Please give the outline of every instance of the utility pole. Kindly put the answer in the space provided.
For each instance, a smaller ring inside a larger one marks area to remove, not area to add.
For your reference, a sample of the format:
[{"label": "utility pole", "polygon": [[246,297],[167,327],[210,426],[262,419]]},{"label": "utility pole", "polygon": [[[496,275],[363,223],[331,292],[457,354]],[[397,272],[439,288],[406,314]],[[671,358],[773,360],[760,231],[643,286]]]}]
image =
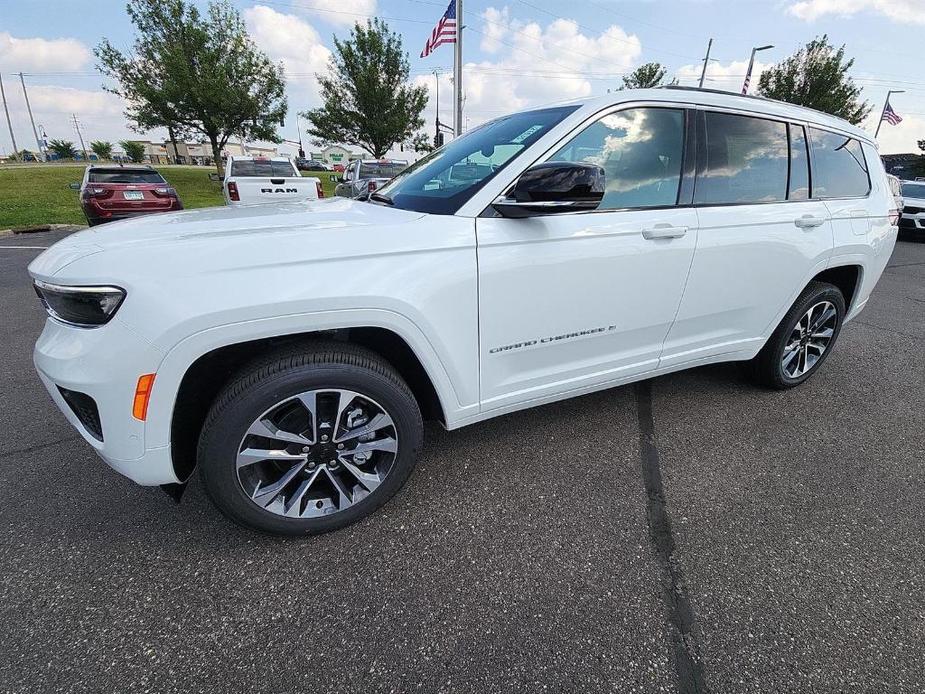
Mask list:
[{"label": "utility pole", "polygon": [[37,131],[31,108],[25,83],[23,74],[21,71],[19,74],[25,101],[30,120],[38,149],[40,160],[46,160],[45,153]]},{"label": "utility pole", "polygon": [[89,161],[88,153],[87,152],[80,129],[78,120],[76,114],[72,114],[72,118],[74,126],[79,138],[84,159],[85,163]]},{"label": "utility pole", "polygon": [[746,95],[748,92],[752,72],[755,59],[755,54],[760,51],[768,50],[775,47],[772,45],[764,45],[766,46],[754,47],[752,50],[748,67],[741,93],[742,95]]},{"label": "utility pole", "polygon": [[875,133],[875,140],[878,135],[884,119],[884,115],[889,105],[889,99],[892,94],[900,93],[904,93],[906,90],[890,90],[887,94],[878,124]]},{"label": "utility pole", "polygon": [[463,120],[462,116],[463,104],[463,55],[462,42],[463,20],[463,0],[455,0],[456,4],[456,37],[454,63],[455,106],[454,113],[454,130],[456,138],[461,136],[463,131]]},{"label": "utility pole", "polygon": [[710,58],[710,54],[713,40],[711,37],[709,40],[707,49],[705,57],[703,61],[703,66],[702,73],[700,77],[698,88],[702,88],[705,80],[705,76]]},{"label": "utility pole", "polygon": [[2,98],[4,110],[5,112],[12,144],[14,157],[18,160],[22,162],[15,139],[8,108],[2,81],[2,76],[0,76],[0,98]]}]

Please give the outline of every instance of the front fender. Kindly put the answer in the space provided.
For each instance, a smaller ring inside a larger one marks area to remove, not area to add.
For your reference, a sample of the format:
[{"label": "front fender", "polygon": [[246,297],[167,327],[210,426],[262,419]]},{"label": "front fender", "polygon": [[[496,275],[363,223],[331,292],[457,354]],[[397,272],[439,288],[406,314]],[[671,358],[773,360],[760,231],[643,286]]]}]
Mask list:
[{"label": "front fender", "polygon": [[415,353],[432,382],[446,417],[448,428],[452,428],[456,422],[478,412],[477,400],[466,403],[453,383],[436,348],[412,320],[394,311],[379,309],[349,309],[285,315],[227,324],[203,330],[188,337],[180,342],[167,353],[159,367],[149,406],[145,434],[145,445],[148,449],[165,446],[170,443],[171,421],[178,391],[184,375],[193,363],[206,354],[220,348],[240,343],[272,337],[283,337],[307,332],[305,326],[311,326],[311,332],[358,327],[374,327],[390,330],[403,339]]}]

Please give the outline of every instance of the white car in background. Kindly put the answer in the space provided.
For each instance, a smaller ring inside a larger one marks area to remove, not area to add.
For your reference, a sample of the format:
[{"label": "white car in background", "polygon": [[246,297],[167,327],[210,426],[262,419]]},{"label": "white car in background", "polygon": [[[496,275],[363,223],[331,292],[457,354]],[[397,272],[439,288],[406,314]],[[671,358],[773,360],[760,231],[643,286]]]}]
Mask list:
[{"label": "white car in background", "polygon": [[903,201],[902,216],[899,226],[901,232],[905,232],[925,239],[925,180],[920,181],[901,181]]},{"label": "white car in background", "polygon": [[[344,198],[155,215],[73,234],[41,254],[28,268],[49,315],[33,355],[38,374],[60,410],[107,463],[141,485],[183,485],[198,466],[210,497],[232,520],[268,532],[296,535],[328,531],[356,521],[383,505],[408,479],[422,444],[425,417],[452,429],[523,409],[696,366],[725,361],[746,361],[759,384],[780,389],[799,386],[817,372],[831,353],[843,326],[864,308],[894,249],[899,212],[874,142],[868,133],[836,117],[783,103],[702,89],[634,90],[508,115],[477,127],[406,169],[363,201]],[[821,435],[827,424],[808,422]]]},{"label": "white car in background", "polygon": [[229,156],[226,163],[223,184],[223,193],[227,205],[232,206],[252,204],[318,200],[324,196],[320,179],[313,177],[303,177],[292,160],[287,157],[249,157]]}]

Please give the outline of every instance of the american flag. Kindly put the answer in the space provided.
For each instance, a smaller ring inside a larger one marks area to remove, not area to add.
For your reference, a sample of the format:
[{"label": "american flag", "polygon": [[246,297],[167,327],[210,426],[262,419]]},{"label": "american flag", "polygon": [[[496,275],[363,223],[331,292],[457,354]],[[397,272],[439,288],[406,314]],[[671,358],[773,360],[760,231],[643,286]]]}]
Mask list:
[{"label": "american flag", "polygon": [[892,108],[888,103],[883,112],[882,116],[881,121],[886,121],[894,126],[898,125],[903,120]]},{"label": "american flag", "polygon": [[456,0],[450,0],[447,10],[436,25],[420,56],[422,58],[426,57],[442,44],[456,43]]}]

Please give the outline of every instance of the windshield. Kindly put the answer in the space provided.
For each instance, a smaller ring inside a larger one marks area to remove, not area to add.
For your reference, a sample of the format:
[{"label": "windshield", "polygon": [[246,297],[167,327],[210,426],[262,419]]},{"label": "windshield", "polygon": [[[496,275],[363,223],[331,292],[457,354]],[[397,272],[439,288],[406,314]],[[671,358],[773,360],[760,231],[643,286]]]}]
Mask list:
[{"label": "windshield", "polygon": [[397,208],[436,214],[453,214],[483,186],[521,152],[531,145],[579,106],[567,106],[518,113],[488,122],[454,140],[407,168],[378,191],[381,196],[388,196]]},{"label": "windshield", "polygon": [[919,198],[925,199],[925,183],[902,183],[902,193],[904,197]]},{"label": "windshield", "polygon": [[88,183],[108,183],[131,184],[162,184],[166,182],[158,172],[151,170],[143,170],[117,169],[91,169],[88,175]]},{"label": "windshield", "polygon": [[372,162],[374,163],[363,162],[360,167],[359,179],[372,178],[391,178],[399,174],[408,166],[407,162]]},{"label": "windshield", "polygon": [[298,175],[290,161],[254,160],[235,160],[232,162],[231,173],[231,177],[292,177]]}]

